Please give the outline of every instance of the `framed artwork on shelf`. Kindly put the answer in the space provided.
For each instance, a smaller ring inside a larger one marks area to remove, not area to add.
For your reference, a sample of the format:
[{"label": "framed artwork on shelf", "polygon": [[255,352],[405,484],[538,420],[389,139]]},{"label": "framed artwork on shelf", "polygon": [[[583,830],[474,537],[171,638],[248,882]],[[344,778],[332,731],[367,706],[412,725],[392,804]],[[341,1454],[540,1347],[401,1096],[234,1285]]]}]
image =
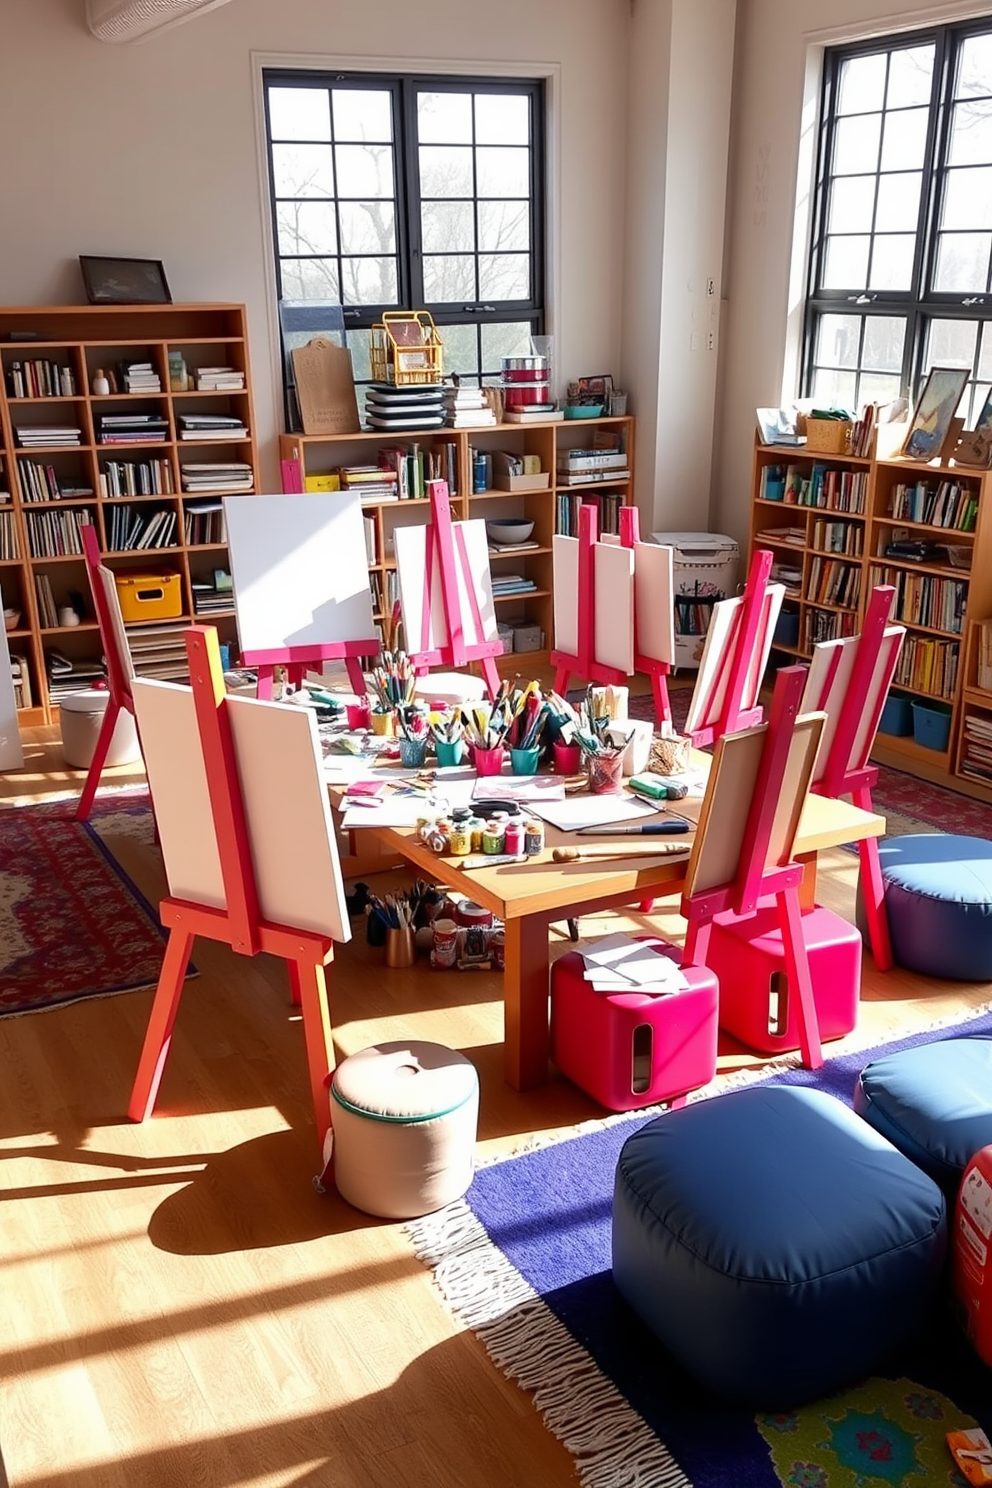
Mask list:
[{"label": "framed artwork on shelf", "polygon": [[92,304],[171,304],[172,300],[162,261],[80,255],[79,262],[88,302]]},{"label": "framed artwork on shelf", "polygon": [[910,426],[901,453],[912,459],[927,461],[939,456],[947,439],[955,413],[968,380],[969,372],[966,368],[933,366],[930,371],[911,419]]}]

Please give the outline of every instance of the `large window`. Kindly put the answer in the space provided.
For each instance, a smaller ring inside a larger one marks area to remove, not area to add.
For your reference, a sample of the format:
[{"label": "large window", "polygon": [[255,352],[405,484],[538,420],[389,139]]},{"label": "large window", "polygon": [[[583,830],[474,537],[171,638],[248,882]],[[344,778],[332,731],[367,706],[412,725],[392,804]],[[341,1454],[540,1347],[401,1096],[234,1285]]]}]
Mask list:
[{"label": "large window", "polygon": [[528,354],[531,336],[544,332],[544,192],[543,85],[540,81],[412,77],[265,71],[264,86],[279,299],[339,302],[342,308],[357,381],[369,378],[369,328],[389,309],[428,309],[439,327],[445,347],[445,369],[471,380],[499,373],[503,356]]},{"label": "large window", "polygon": [[992,22],[934,29],[826,53],[818,173],[806,318],[804,391],[818,403],[859,408],[863,403],[916,393],[926,370],[933,364],[968,365],[971,375],[959,412],[971,422],[982,407],[992,379]]}]

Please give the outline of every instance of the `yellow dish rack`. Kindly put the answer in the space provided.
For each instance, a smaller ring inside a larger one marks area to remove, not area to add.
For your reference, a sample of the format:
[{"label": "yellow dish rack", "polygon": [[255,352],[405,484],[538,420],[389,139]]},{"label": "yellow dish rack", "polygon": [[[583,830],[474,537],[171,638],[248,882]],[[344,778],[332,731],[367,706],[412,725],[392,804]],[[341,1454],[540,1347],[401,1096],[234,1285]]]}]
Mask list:
[{"label": "yellow dish rack", "polygon": [[429,312],[422,310],[384,311],[382,321],[371,326],[370,341],[370,362],[373,381],[396,386],[418,386],[441,383],[443,376],[443,348],[440,336]]}]

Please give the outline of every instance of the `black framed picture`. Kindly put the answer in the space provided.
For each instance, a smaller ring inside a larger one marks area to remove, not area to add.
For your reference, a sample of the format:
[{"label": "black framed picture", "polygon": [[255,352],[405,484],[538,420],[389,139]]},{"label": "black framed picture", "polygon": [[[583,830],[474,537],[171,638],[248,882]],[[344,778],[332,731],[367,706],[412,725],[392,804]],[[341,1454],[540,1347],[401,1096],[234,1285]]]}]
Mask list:
[{"label": "black framed picture", "polygon": [[154,260],[79,255],[79,260],[84,286],[89,304],[167,304],[173,302],[162,262]]}]

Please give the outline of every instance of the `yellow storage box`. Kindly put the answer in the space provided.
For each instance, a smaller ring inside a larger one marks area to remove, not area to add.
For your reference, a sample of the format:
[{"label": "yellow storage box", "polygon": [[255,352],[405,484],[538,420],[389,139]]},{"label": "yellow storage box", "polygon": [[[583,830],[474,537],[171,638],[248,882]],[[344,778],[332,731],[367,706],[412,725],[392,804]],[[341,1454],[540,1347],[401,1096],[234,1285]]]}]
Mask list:
[{"label": "yellow storage box", "polygon": [[180,576],[178,572],[162,572],[156,573],[130,572],[116,574],[115,579],[123,620],[127,623],[178,617],[182,615],[182,600]]}]

